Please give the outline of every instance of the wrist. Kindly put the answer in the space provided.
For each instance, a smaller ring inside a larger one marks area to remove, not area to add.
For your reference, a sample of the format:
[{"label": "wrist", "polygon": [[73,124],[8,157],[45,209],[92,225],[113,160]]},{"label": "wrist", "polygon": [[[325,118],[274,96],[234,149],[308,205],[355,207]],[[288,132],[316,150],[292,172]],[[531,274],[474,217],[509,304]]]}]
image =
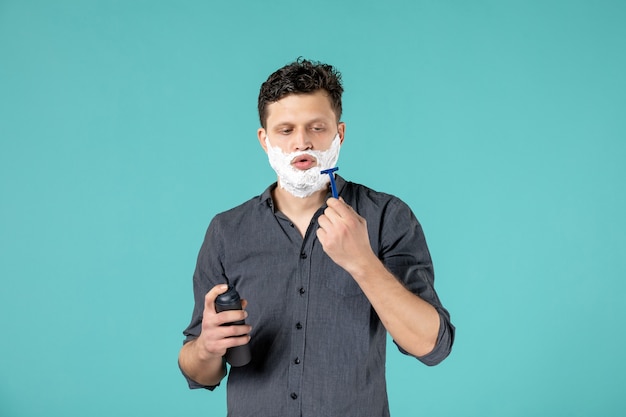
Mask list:
[{"label": "wrist", "polygon": [[381,271],[387,271],[381,261],[372,253],[370,256],[355,259],[351,264],[347,266],[346,271],[358,282],[366,281],[368,277],[380,275]]},{"label": "wrist", "polygon": [[200,337],[188,343],[193,345],[190,346],[192,356],[198,361],[206,364],[210,363],[219,359],[221,361],[223,355],[217,355],[208,351],[204,347],[200,341]]}]

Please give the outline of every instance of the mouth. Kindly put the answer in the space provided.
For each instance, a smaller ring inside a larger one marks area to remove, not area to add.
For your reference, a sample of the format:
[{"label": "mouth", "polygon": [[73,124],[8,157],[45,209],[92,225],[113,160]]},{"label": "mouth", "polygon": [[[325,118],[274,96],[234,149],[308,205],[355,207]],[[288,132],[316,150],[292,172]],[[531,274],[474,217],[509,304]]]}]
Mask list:
[{"label": "mouth", "polygon": [[292,160],[291,165],[295,168],[301,170],[305,170],[309,169],[317,164],[317,160],[311,155],[304,154],[296,157]]}]

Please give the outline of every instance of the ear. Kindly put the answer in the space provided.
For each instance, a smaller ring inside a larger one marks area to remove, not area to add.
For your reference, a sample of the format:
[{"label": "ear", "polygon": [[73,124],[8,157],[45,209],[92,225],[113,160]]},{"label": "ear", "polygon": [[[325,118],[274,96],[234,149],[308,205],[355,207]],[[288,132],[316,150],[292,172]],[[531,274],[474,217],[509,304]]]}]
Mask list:
[{"label": "ear", "polygon": [[267,154],[267,147],[265,142],[266,136],[267,138],[266,130],[263,128],[259,128],[257,131],[257,135],[259,142],[261,146]]},{"label": "ear", "polygon": [[346,127],[344,122],[340,122],[338,125],[338,132],[340,140],[340,144],[343,144],[345,132],[345,127]]}]

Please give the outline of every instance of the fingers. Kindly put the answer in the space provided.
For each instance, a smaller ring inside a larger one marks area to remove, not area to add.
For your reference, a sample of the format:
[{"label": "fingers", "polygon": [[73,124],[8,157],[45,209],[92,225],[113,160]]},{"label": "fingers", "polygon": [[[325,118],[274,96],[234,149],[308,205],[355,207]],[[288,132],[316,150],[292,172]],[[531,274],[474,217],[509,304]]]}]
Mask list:
[{"label": "fingers", "polygon": [[212,328],[204,329],[197,340],[198,347],[203,351],[205,357],[221,357],[225,355],[228,348],[239,346],[246,344],[250,341],[250,326],[244,325],[234,325],[230,326],[220,326]]},{"label": "fingers", "polygon": [[342,197],[338,199],[332,198],[327,199],[327,207],[322,215],[318,219],[319,226],[323,229],[327,229],[331,227],[344,226],[350,229],[357,227],[362,223],[362,219],[355,210],[344,201]]},{"label": "fingers", "polygon": [[333,198],[327,199],[327,207],[324,211],[322,215],[318,217],[318,239],[321,233],[325,235],[327,231],[333,229],[336,225],[340,225],[343,221],[343,219],[346,214],[343,206],[346,204],[340,200]]},{"label": "fingers", "polygon": [[327,209],[325,210],[325,214],[330,214],[334,213],[339,218],[344,219],[356,219],[360,218],[360,217],[353,207],[348,204],[344,201],[342,197],[339,197],[339,199],[329,198],[327,201]]},{"label": "fingers", "polygon": [[324,214],[327,214],[326,211],[333,213],[340,217],[345,217],[351,215],[353,212],[352,208],[344,201],[342,197],[339,197],[339,199],[331,198],[327,199],[327,209]]}]

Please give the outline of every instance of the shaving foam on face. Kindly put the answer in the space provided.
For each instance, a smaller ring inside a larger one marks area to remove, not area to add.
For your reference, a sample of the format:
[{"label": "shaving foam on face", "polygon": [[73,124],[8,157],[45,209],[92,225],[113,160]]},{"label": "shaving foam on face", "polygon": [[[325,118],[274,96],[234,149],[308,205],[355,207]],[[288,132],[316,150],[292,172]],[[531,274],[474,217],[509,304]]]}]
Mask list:
[{"label": "shaving foam on face", "polygon": [[[329,149],[324,151],[312,150],[300,151],[289,153],[285,153],[278,147],[272,147],[267,136],[265,140],[269,162],[276,173],[278,177],[279,186],[295,196],[301,198],[307,197],[327,186],[330,181],[328,175],[320,175],[321,171],[335,166],[339,156],[340,146],[340,141],[338,133],[333,140]],[[297,156],[308,155],[315,157],[317,165],[307,170],[300,170],[293,167],[291,163]]]}]

